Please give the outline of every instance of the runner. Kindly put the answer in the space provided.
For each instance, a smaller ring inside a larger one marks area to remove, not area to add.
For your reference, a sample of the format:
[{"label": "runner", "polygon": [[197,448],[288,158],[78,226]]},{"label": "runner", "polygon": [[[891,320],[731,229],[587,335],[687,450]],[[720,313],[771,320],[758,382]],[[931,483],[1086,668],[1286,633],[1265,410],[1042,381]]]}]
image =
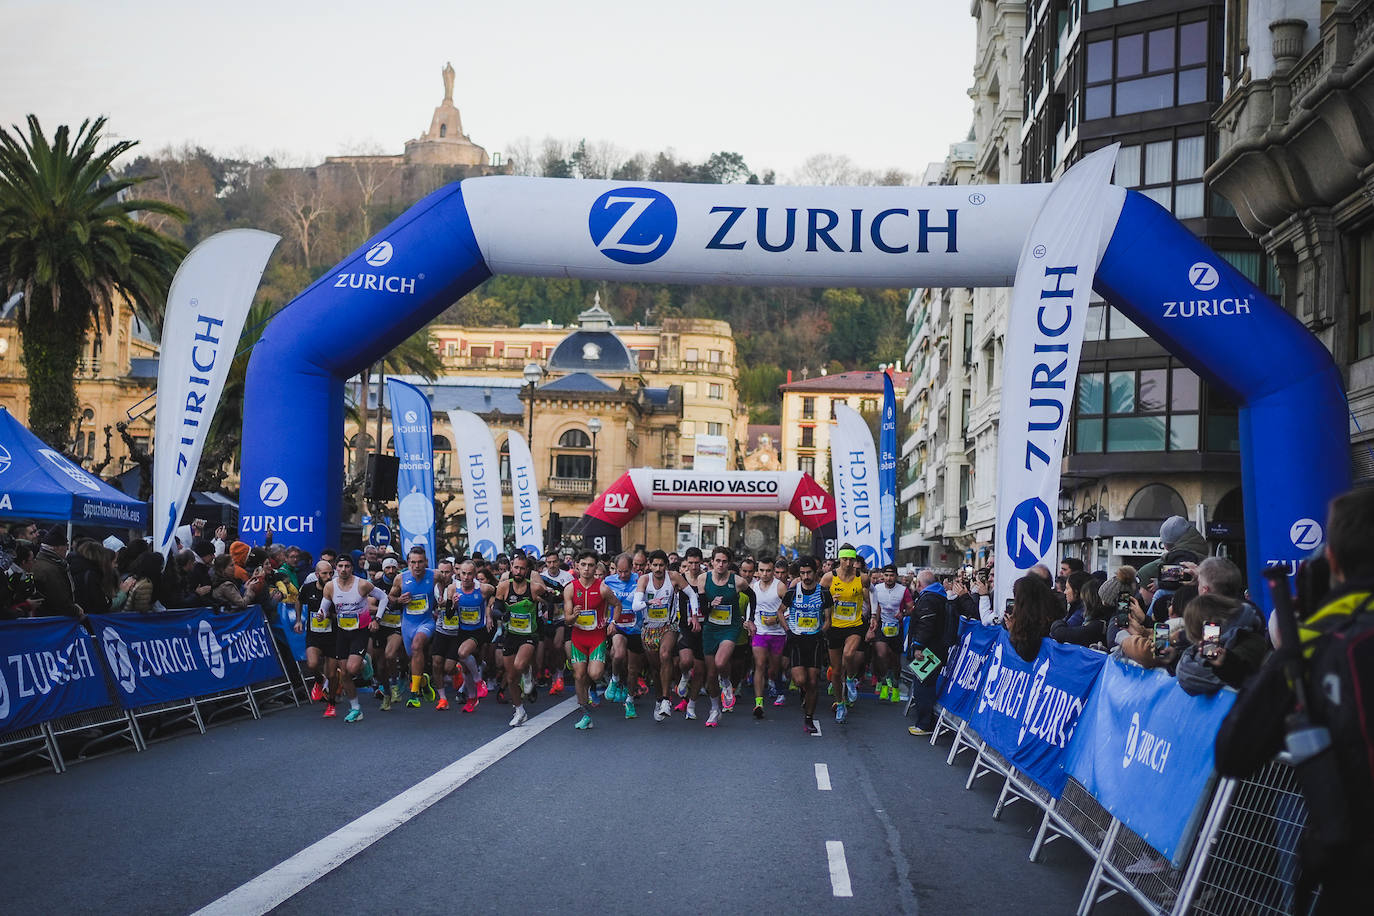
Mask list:
[{"label": "runner", "polygon": [[349,700],[350,710],[345,719],[345,723],[356,723],[363,718],[354,678],[361,674],[369,639],[370,607],[367,599],[373,590],[373,583],[354,577],[351,559],[342,555],[337,562],[334,579],[327,583],[316,617],[320,619],[333,616],[335,630],[335,645],[332,657],[338,662],[336,674],[344,694]]},{"label": "runner", "polygon": [[755,697],[754,716],[759,719],[764,718],[764,705],[765,693],[775,696],[774,706],[784,706],[785,696],[776,689],[774,682],[781,670],[787,632],[779,616],[779,610],[786,588],[775,577],[775,563],[773,557],[765,556],[758,560],[757,567],[759,575],[753,586],[756,602],[751,608],[753,628],[752,653],[754,662],[753,681]]},{"label": "runner", "polygon": [[552,697],[560,695],[564,692],[564,676],[566,628],[563,611],[563,590],[573,579],[572,573],[562,567],[557,551],[551,548],[543,557],[545,565],[540,575],[549,599],[543,605],[543,619],[541,623],[542,640],[537,651],[536,668],[541,674],[548,673],[548,679],[544,683]]},{"label": "runner", "polygon": [[878,613],[873,615],[867,639],[875,645],[874,678],[880,683],[878,694],[880,700],[900,701],[898,674],[903,652],[902,619],[907,616],[914,603],[910,590],[898,582],[897,566],[890,564],[882,568],[882,581],[872,585],[870,592]]},{"label": "runner", "polygon": [[642,616],[641,637],[648,663],[658,662],[657,690],[659,698],[655,704],[654,721],[663,721],[671,715],[673,707],[668,695],[668,685],[672,683],[674,659],[677,637],[675,603],[681,600],[693,616],[698,611],[696,593],[677,572],[667,570],[668,556],[663,550],[656,550],[648,556],[649,572],[639,579],[633,599],[636,612]]},{"label": "runner", "polygon": [[614,620],[614,631],[611,638],[611,679],[605,691],[606,698],[611,702],[624,702],[625,719],[636,719],[635,694],[642,672],[645,647],[641,635],[641,615],[634,602],[639,579],[632,571],[633,561],[630,554],[623,553],[616,559],[616,572],[605,580],[605,584],[615,595],[620,606]]},{"label": "runner", "polygon": [[692,583],[700,595],[706,612],[706,620],[701,632],[706,674],[706,687],[711,700],[711,708],[705,727],[717,727],[723,706],[733,706],[735,700],[734,689],[729,676],[731,659],[743,625],[743,618],[740,599],[743,594],[753,600],[752,588],[742,577],[729,571],[733,555],[727,547],[719,546],[712,551],[711,570]]},{"label": "runner", "polygon": [[[752,678],[752,652],[751,643],[754,633],[753,629],[748,629],[747,638],[740,639],[735,646],[726,676],[734,685],[741,685]],[[751,588],[756,578],[757,562],[753,557],[747,555],[738,562],[738,573]],[[755,615],[752,600],[746,592],[741,595],[740,608],[744,622],[752,621]],[[733,712],[735,705],[734,701],[724,710]]]},{"label": "runner", "polygon": [[582,731],[592,728],[590,693],[593,684],[604,672],[606,657],[606,640],[610,630],[607,617],[612,608],[618,609],[618,602],[613,592],[593,575],[598,562],[596,552],[585,550],[578,555],[577,566],[578,576],[564,591],[564,618],[571,631],[571,648],[568,653],[572,662],[579,705],[584,714],[574,727]]},{"label": "runner", "polygon": [[371,653],[374,671],[379,683],[377,694],[381,710],[386,711],[401,700],[398,678],[406,658],[405,645],[401,630],[403,611],[399,602],[393,603],[387,590],[375,586],[368,600],[376,602],[370,627],[371,635]]},{"label": "runner", "polygon": [[314,682],[310,694],[311,702],[318,702],[325,697],[326,689],[331,692],[324,716],[330,717],[334,716],[334,701],[338,688],[338,679],[332,655],[335,641],[332,618],[318,616],[319,608],[324,595],[324,588],[333,576],[333,566],[325,561],[320,561],[315,568],[315,579],[303,586],[299,593],[302,607],[297,616],[295,630],[298,634],[305,628],[303,621],[309,621],[306,633],[306,670],[314,674]]},{"label": "runner", "polygon": [[701,690],[705,673],[705,659],[702,638],[702,624],[699,607],[701,595],[695,584],[702,576],[703,555],[700,549],[694,546],[688,548],[683,555],[679,574],[696,600],[679,603],[678,642],[678,660],[681,676],[676,689],[680,701],[675,708],[683,712],[687,721],[696,719],[695,700]]},{"label": "runner", "polygon": [[430,657],[429,644],[435,632],[435,616],[436,610],[434,573],[427,568],[427,557],[424,548],[417,545],[412,547],[407,555],[407,569],[394,577],[389,593],[388,606],[394,605],[402,611],[401,630],[402,644],[409,651],[411,676],[410,693],[407,705],[419,709],[421,693],[426,700],[433,700],[435,695],[425,664]]},{"label": "runner", "polygon": [[497,585],[494,613],[505,618],[505,632],[502,651],[506,664],[505,694],[515,708],[509,725],[514,728],[522,725],[530,718],[524,708],[525,700],[534,701],[537,695],[531,668],[540,638],[537,602],[548,599],[542,580],[529,578],[530,560],[524,553],[517,553],[510,561],[510,577]]},{"label": "runner", "polygon": [[[494,614],[489,605],[496,589],[491,585],[478,580],[474,564],[468,559],[458,566],[458,580],[450,587],[445,601],[446,607],[442,623],[448,636],[447,644],[451,651],[445,654],[462,667],[464,676],[463,688],[466,698],[463,713],[475,712],[481,698],[487,696],[489,688],[482,678],[478,666],[477,660],[485,646],[490,644],[496,623]],[[440,708],[446,708],[448,703],[441,701]]]},{"label": "runner", "polygon": [[858,556],[854,547],[847,543],[840,546],[836,569],[822,578],[821,586],[830,592],[834,605],[827,639],[832,693],[835,697],[836,721],[842,723],[847,719],[849,709],[858,699],[858,677],[864,664],[863,641],[865,630],[865,614],[869,600],[867,582],[858,570]]},{"label": "runner", "polygon": [[814,719],[821,681],[821,672],[826,665],[828,656],[824,632],[830,625],[830,608],[834,605],[830,593],[816,582],[817,560],[811,555],[800,560],[798,577],[782,598],[781,604],[788,609],[784,619],[789,634],[786,642],[793,683],[803,691],[802,702],[805,732],[810,735],[818,734]]}]

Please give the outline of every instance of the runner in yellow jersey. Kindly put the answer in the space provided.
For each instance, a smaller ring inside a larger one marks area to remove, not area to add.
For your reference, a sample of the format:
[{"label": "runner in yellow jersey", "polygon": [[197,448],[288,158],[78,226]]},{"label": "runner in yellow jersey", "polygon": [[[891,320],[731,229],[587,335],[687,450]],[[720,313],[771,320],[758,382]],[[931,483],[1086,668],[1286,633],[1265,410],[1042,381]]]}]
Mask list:
[{"label": "runner in yellow jersey", "polygon": [[857,552],[852,545],[845,543],[839,548],[837,565],[834,571],[825,575],[820,584],[831,596],[833,601],[827,643],[837,722],[845,722],[850,707],[858,698],[858,678],[864,666],[864,637],[867,631],[866,619],[869,603],[868,578],[861,572]]}]

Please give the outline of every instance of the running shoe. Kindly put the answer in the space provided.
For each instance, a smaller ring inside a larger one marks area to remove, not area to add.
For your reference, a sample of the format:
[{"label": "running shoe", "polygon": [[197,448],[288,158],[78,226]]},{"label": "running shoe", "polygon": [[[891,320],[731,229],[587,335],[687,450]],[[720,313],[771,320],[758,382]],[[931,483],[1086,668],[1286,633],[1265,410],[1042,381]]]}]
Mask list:
[{"label": "running shoe", "polygon": [[854,678],[846,678],[846,691],[848,703],[852,704],[857,701],[859,694],[859,687],[858,680]]},{"label": "running shoe", "polygon": [[814,736],[816,733],[816,729],[813,718],[809,716],[806,716],[804,722],[804,731],[806,734]]},{"label": "running shoe", "polygon": [[763,698],[756,698],[756,701],[753,712],[754,718],[761,720],[764,718],[764,713]]},{"label": "running shoe", "polygon": [[589,702],[592,707],[599,707],[601,701],[601,697],[595,686],[589,687]]},{"label": "running shoe", "polygon": [[734,707],[735,697],[735,691],[733,686],[729,680],[722,678],[720,682],[722,697],[722,706],[727,709]]},{"label": "running shoe", "polygon": [[421,694],[425,700],[430,701],[435,700],[436,694],[434,689],[430,681],[430,677],[427,673],[422,676],[421,690]]},{"label": "running shoe", "polygon": [[521,677],[521,687],[522,693],[526,696],[533,694],[535,690],[535,682],[532,673],[527,670]]},{"label": "running shoe", "polygon": [[682,699],[673,707],[676,711],[681,712],[686,709],[688,704],[687,700]]},{"label": "running shoe", "polygon": [[555,677],[549,690],[549,694],[552,696],[559,696],[563,694],[564,690],[564,681],[561,673],[559,676]]},{"label": "running shoe", "polygon": [[484,698],[488,695],[489,691],[488,687],[485,681],[481,680],[477,680],[477,687],[476,698]]},{"label": "running shoe", "polygon": [[672,710],[671,702],[666,698],[658,701],[655,707],[654,716],[655,721],[663,721],[670,717]]},{"label": "running shoe", "polygon": [[383,690],[379,692],[380,694],[380,702],[379,709],[382,711],[388,711],[391,709],[393,702],[392,698],[389,692]]},{"label": "running shoe", "polygon": [[637,718],[637,712],[634,699],[633,698],[629,698],[624,701],[625,711],[625,717],[627,720]]},{"label": "running shoe", "polygon": [[647,695],[649,691],[649,687],[646,681],[643,677],[638,677],[636,684],[636,697]]},{"label": "running shoe", "polygon": [[833,681],[827,681],[827,694],[833,697],[834,693],[834,686]]},{"label": "running shoe", "polygon": [[517,706],[510,722],[510,727],[517,727],[524,724],[528,720],[529,716],[522,706]]},{"label": "running shoe", "polygon": [[588,730],[593,728],[593,720],[589,714],[584,713],[581,719],[575,724],[575,728],[579,730]]},{"label": "running shoe", "polygon": [[769,699],[775,698],[780,694],[776,684],[770,681],[767,686],[766,694]]},{"label": "running shoe", "polygon": [[880,701],[886,701],[889,697],[889,688],[888,683],[884,682],[880,684],[878,692],[878,697]]},{"label": "running shoe", "polygon": [[538,689],[532,681],[529,691],[523,694],[523,697],[526,702],[535,702],[538,698]]},{"label": "running shoe", "polygon": [[733,712],[735,708],[735,699],[733,698],[729,705],[725,705],[722,701],[721,707],[723,712]]},{"label": "running shoe", "polygon": [[690,679],[687,675],[683,675],[680,679],[676,689],[677,695],[682,698],[686,698],[688,695],[690,683]]},{"label": "running shoe", "polygon": [[720,710],[713,706],[705,722],[705,727],[713,728],[718,726],[720,717]]},{"label": "running shoe", "polygon": [[399,684],[392,684],[390,688],[389,694],[391,702],[394,703],[400,702],[401,697]]},{"label": "running shoe", "polygon": [[916,737],[924,737],[932,734],[932,730],[919,727],[920,726],[910,726],[908,729],[909,734]]},{"label": "running shoe", "polygon": [[695,702],[686,702],[684,705],[684,718],[687,720],[695,720],[698,718],[695,710]]},{"label": "running shoe", "polygon": [[896,684],[889,684],[889,698],[892,703],[898,703],[902,702],[899,686]]},{"label": "running shoe", "polygon": [[326,704],[326,707],[322,717],[329,718],[337,717],[336,708],[334,703],[331,702]]},{"label": "running shoe", "polygon": [[619,702],[619,683],[617,677],[613,677],[608,683],[604,693],[606,698],[610,702]]},{"label": "running shoe", "polygon": [[785,705],[786,700],[785,695],[780,694],[774,698],[773,703],[774,707],[781,707]]},{"label": "running shoe", "polygon": [[474,697],[475,698],[469,698],[464,705],[462,711],[465,713],[471,713],[475,712],[479,704],[479,699]]},{"label": "running shoe", "polygon": [[311,702],[319,702],[323,699],[324,693],[322,685],[317,681],[312,688],[310,695]]},{"label": "running shoe", "polygon": [[421,699],[416,695],[412,693],[406,701],[406,706],[412,708],[421,708]]},{"label": "running shoe", "polygon": [[848,705],[842,704],[836,708],[836,723],[843,723],[846,721],[848,713]]},{"label": "running shoe", "polygon": [[440,711],[447,710],[449,707],[449,703],[447,697],[440,697],[435,706],[435,710]]},{"label": "running shoe", "polygon": [[355,723],[362,720],[365,716],[360,708],[354,708],[349,711],[344,720],[347,723]]}]

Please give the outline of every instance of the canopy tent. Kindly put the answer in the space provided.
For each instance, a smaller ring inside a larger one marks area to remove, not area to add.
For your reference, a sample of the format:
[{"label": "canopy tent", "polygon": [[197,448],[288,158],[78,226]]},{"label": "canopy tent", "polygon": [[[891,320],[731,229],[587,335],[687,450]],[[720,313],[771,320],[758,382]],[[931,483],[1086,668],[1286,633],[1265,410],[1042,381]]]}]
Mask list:
[{"label": "canopy tent", "polygon": [[126,495],[87,473],[35,436],[4,407],[0,407],[0,517],[68,521],[93,527],[147,529],[148,505]]}]

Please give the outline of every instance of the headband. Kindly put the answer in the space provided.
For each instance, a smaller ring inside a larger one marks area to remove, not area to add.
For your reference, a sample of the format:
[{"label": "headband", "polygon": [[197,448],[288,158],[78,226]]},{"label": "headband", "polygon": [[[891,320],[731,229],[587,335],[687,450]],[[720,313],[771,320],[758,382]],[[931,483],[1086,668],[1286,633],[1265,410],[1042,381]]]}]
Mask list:
[{"label": "headband", "polygon": [[856,559],[858,555],[855,549],[841,549],[838,553],[838,557],[842,559],[847,558]]}]

